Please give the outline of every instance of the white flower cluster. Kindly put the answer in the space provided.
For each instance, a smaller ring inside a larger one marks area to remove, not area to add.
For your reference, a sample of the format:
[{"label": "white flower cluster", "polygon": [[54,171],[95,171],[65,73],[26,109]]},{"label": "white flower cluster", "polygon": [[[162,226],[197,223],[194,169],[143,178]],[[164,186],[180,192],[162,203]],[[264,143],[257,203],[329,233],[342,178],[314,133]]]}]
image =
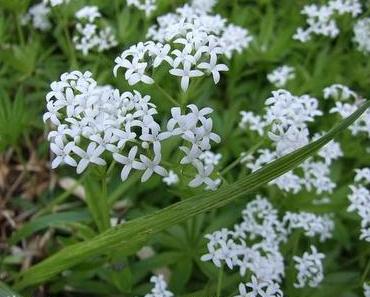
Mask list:
[{"label": "white flower cluster", "polygon": [[[243,221],[239,224],[235,225],[233,230],[224,228],[211,234],[204,236],[208,239],[207,248],[209,252],[201,257],[201,261],[212,261],[216,267],[220,267],[224,262],[231,270],[235,267],[239,268],[240,275],[244,276],[248,270],[258,279],[263,282],[281,282],[284,275],[284,260],[280,250],[280,244],[286,241],[289,235],[295,228],[303,228],[306,235],[310,237],[318,235],[322,241],[330,238],[333,224],[329,217],[322,217],[307,213],[289,213],[280,220],[277,211],[267,199],[257,196],[256,199],[248,203],[242,213]],[[307,221],[309,225],[302,225]],[[316,223],[313,219],[317,219]],[[322,230],[323,234],[318,230]]]},{"label": "white flower cluster", "polygon": [[364,293],[364,297],[370,297],[370,285],[366,283],[364,283],[363,286]]},{"label": "white flower cluster", "polygon": [[286,65],[284,65],[277,68],[267,75],[267,77],[268,81],[278,88],[284,87],[288,81],[294,79],[295,77],[295,71],[293,67]]},{"label": "white flower cluster", "polygon": [[252,39],[249,35],[247,30],[233,25],[226,25],[226,20],[217,15],[210,15],[205,11],[189,5],[185,5],[184,7],[177,9],[176,13],[170,13],[158,18],[158,26],[154,26],[149,29],[147,37],[153,39],[144,43],[141,42],[123,51],[121,55],[114,60],[116,64],[113,71],[116,77],[119,68],[125,68],[125,78],[131,86],[139,82],[150,84],[155,83],[150,73],[165,62],[170,66],[170,74],[181,78],[181,87],[185,92],[188,88],[191,78],[198,77],[208,74],[212,74],[215,85],[220,81],[220,72],[229,70],[226,65],[218,62],[221,55],[226,55],[229,59],[234,51],[241,51],[248,46]]},{"label": "white flower cluster", "polygon": [[43,3],[50,5],[52,6],[50,7],[55,7],[60,5],[67,4],[71,1],[69,0],[43,0]]},{"label": "white flower cluster", "polygon": [[300,228],[304,230],[304,234],[308,237],[312,237],[319,236],[320,241],[324,241],[332,237],[332,233],[334,229],[334,222],[329,215],[326,214],[321,216],[311,213],[301,211],[298,213],[286,212],[283,219],[284,225],[286,226],[289,233],[294,229]]},{"label": "white flower cluster", "polygon": [[353,29],[354,33],[354,37],[353,39],[354,41],[357,45],[359,50],[366,54],[370,54],[370,18],[365,18],[357,21]]},{"label": "white flower cluster", "polygon": [[51,23],[49,19],[50,9],[45,3],[41,2],[30,7],[28,11],[24,16],[23,14],[21,21],[22,25],[26,25],[30,23],[31,23],[33,27],[42,31],[46,31],[50,29],[51,25]]},{"label": "white flower cluster", "polygon": [[361,218],[361,232],[360,239],[370,242],[370,192],[367,187],[370,183],[370,168],[364,168],[360,169],[355,169],[356,174],[354,180],[354,184],[350,186],[351,194],[349,194],[348,198],[350,202],[350,206],[348,207],[348,211],[351,212],[355,211]]},{"label": "white flower cluster", "polygon": [[97,6],[86,6],[77,11],[75,15],[78,21],[76,25],[76,31],[73,37],[73,41],[77,50],[81,51],[83,55],[87,55],[91,51],[95,49],[99,52],[109,49],[117,45],[117,42],[112,30],[112,28],[108,26],[102,27],[99,22],[101,17],[102,17],[99,11]]},{"label": "white flower cluster", "polygon": [[[339,84],[334,84],[324,89],[324,98],[327,99],[332,98],[335,102],[335,107],[331,108],[329,112],[339,114],[343,118],[347,117],[359,107],[366,99],[361,98],[358,94],[346,86]],[[361,117],[354,122],[349,128],[349,129],[354,137],[360,133],[367,133],[368,137],[370,137],[370,111],[366,110],[361,116]]]},{"label": "white flower cluster", "polygon": [[[126,180],[131,170],[135,169],[144,171],[142,182],[148,180],[154,172],[163,176],[167,176],[167,171],[160,165],[161,157],[161,141],[173,136],[181,136],[185,142],[190,143],[190,147],[185,146],[179,147],[185,154],[180,164],[189,164],[195,167],[198,172],[189,185],[195,187],[205,183],[208,188],[215,189],[219,183],[209,178],[213,170],[213,165],[206,166],[199,158],[203,151],[207,151],[211,148],[210,141],[220,142],[219,136],[212,132],[213,120],[207,116],[212,112],[212,108],[204,108],[200,110],[194,105],[189,105],[190,112],[182,116],[180,108],[175,107],[171,109],[172,116],[167,125],[167,131],[161,132],[160,126],[152,117],[157,113],[156,106],[150,102],[150,96],[142,96],[138,91],[121,93],[109,86],[99,87],[89,72],[82,73],[74,70],[74,72],[62,74],[60,81],[56,81],[51,84],[51,90],[46,97],[48,110],[43,116],[44,121],[50,120],[55,129],[48,134],[51,149],[56,156],[52,163],[52,167],[55,168],[63,163],[77,168],[77,173],[83,172],[90,163],[105,165],[103,153],[110,153],[116,161],[124,166],[121,173],[122,180]],[[143,153],[138,155],[141,146]],[[80,159],[77,163],[76,159]]]},{"label": "white flower cluster", "polygon": [[325,5],[319,5],[313,4],[305,5],[301,12],[301,13],[307,17],[306,21],[307,25],[307,28],[299,27],[293,37],[293,38],[302,42],[310,41],[313,35],[322,35],[327,37],[334,38],[338,35],[340,31],[335,20],[336,16],[345,14],[349,14],[353,17],[358,16],[362,11],[361,4],[359,0],[331,0]]},{"label": "white flower cluster", "polygon": [[293,258],[296,263],[295,267],[298,271],[297,278],[297,282],[293,284],[297,288],[302,288],[308,285],[308,286],[312,287],[316,287],[320,284],[324,277],[323,274],[323,268],[322,261],[325,257],[325,255],[317,251],[316,247],[311,245],[311,253],[305,251],[302,257],[294,256]]},{"label": "white flower cluster", "polygon": [[140,10],[145,12],[146,17],[150,16],[153,11],[156,10],[157,6],[156,5],[156,0],[127,0],[127,2],[128,6],[132,6]]},{"label": "white flower cluster", "polygon": [[222,155],[218,153],[217,154],[212,152],[213,151],[206,151],[200,154],[199,159],[203,161],[204,164],[208,166],[209,165],[217,166],[219,163],[222,157]]},{"label": "white flower cluster", "polygon": [[[312,122],[316,116],[323,115],[318,106],[318,100],[307,95],[299,96],[295,96],[285,90],[272,91],[272,96],[266,100],[266,113],[262,116],[253,114],[252,112],[241,111],[242,118],[239,126],[243,129],[247,129],[257,132],[260,136],[267,134],[272,141],[273,149],[264,148],[257,151],[257,156],[244,156],[241,162],[246,164],[247,168],[255,171],[264,165],[301,147],[318,138],[321,134],[316,134],[311,137],[308,127],[308,123]],[[318,157],[308,159],[295,170],[287,173],[283,175],[271,182],[284,191],[296,193],[304,189],[310,191],[314,188],[318,194],[325,192],[331,192],[335,186],[330,177],[330,166],[333,160],[337,159],[342,156],[342,152],[338,143],[332,141],[319,151]],[[267,127],[270,127],[270,131],[265,132]]]},{"label": "white flower cluster", "polygon": [[280,289],[279,283],[261,281],[257,279],[254,275],[252,275],[251,280],[252,281],[245,284],[242,284],[244,283],[239,284],[239,295],[235,296],[236,297],[283,297],[283,293]]},{"label": "white flower cluster", "polygon": [[167,284],[164,279],[163,275],[160,275],[156,276],[152,276],[150,280],[154,285],[150,293],[147,294],[143,297],[173,297],[174,295],[173,293],[167,290]]},{"label": "white flower cluster", "polygon": [[179,178],[177,174],[172,170],[169,170],[168,175],[162,179],[163,181],[166,185],[171,186],[177,184],[179,182]]}]

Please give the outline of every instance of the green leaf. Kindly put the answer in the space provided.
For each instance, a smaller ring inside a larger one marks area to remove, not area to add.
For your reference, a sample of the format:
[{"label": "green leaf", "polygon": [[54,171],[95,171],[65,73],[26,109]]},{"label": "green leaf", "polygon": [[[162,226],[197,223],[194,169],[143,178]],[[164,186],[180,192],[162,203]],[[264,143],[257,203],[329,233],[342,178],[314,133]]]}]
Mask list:
[{"label": "green leaf", "polygon": [[21,295],[20,295],[14,291],[4,284],[5,283],[0,282],[0,297],[21,297]]},{"label": "green leaf", "polygon": [[13,234],[10,240],[10,244],[13,245],[19,241],[29,236],[38,231],[45,229],[49,227],[56,227],[67,223],[74,222],[79,222],[87,220],[90,218],[89,214],[84,210],[79,211],[73,211],[57,213],[40,217],[32,220],[14,233]]},{"label": "green leaf", "polygon": [[152,214],[147,215],[110,229],[88,241],[72,245],[63,249],[59,252],[27,270],[20,275],[20,279],[15,288],[23,288],[44,282],[54,277],[59,273],[91,257],[105,253],[109,250],[119,245],[124,249],[126,245],[130,247],[148,237],[197,215],[226,205],[232,201],[254,191],[283,174],[293,169],[316,152],[335,137],[339,133],[343,131],[364,113],[370,105],[370,101],[367,101],[350,116],[342,121],[321,138],[279,159],[272,162],[255,172],[247,176],[240,178],[237,182],[221,187],[218,191],[203,193],[169,206]]}]

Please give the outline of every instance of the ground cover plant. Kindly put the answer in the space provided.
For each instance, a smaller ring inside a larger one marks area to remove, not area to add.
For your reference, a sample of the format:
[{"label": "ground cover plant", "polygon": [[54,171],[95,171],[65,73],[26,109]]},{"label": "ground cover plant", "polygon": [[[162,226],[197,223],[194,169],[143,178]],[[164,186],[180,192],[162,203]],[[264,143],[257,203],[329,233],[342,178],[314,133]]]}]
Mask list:
[{"label": "ground cover plant", "polygon": [[370,103],[367,99],[370,89],[370,2],[358,0],[277,1],[271,0],[192,0],[188,1],[146,0],[0,0],[0,296],[62,296],[225,297],[336,296],[341,297],[370,296]]}]

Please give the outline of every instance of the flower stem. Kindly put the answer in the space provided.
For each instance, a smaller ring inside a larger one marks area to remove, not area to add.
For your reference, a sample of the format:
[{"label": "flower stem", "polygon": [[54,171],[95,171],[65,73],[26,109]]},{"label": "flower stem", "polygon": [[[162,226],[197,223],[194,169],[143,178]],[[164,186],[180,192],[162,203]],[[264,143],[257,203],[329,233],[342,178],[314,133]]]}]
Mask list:
[{"label": "flower stem", "polygon": [[169,101],[177,106],[181,106],[170,94],[161,87],[155,82],[154,83],[154,84],[159,91],[164,95],[167,100],[169,100]]},{"label": "flower stem", "polygon": [[216,296],[219,297],[221,296],[222,286],[223,272],[224,268],[223,270],[223,263],[220,268],[218,276],[217,289]]},{"label": "flower stem", "polygon": [[24,46],[25,44],[25,40],[21,26],[19,22],[19,15],[16,14],[14,15],[15,17],[16,28],[18,35],[21,46]]},{"label": "flower stem", "polygon": [[226,167],[220,172],[221,177],[222,176],[224,175],[239,164],[242,158],[244,158],[254,153],[257,149],[261,147],[264,142],[265,138],[262,139],[262,140],[248,150],[245,155],[241,156],[240,156]]},{"label": "flower stem", "polygon": [[361,283],[362,285],[365,281],[368,273],[370,269],[370,262],[369,260],[365,269],[361,278]]}]

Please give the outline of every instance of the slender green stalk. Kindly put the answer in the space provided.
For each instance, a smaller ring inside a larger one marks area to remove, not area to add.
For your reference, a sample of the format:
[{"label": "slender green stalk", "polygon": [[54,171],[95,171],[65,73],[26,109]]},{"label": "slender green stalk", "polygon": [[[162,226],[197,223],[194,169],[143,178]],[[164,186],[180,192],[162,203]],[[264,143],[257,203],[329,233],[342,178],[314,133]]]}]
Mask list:
[{"label": "slender green stalk", "polygon": [[265,138],[262,139],[262,140],[253,146],[247,151],[245,155],[241,156],[240,156],[226,167],[220,172],[221,177],[238,165],[242,159],[252,154],[259,148],[262,146],[265,140]]},{"label": "slender green stalk", "polygon": [[116,163],[116,162],[114,159],[108,168],[106,174],[107,177],[110,177]]},{"label": "slender green stalk", "polygon": [[163,94],[166,99],[172,103],[177,106],[181,106],[168,92],[161,87],[160,87],[155,81],[154,84],[159,91]]},{"label": "slender green stalk", "polygon": [[24,46],[25,44],[25,40],[22,28],[21,27],[19,20],[19,15],[15,14],[14,13],[16,28],[18,36],[21,46]]},{"label": "slender green stalk", "polygon": [[364,271],[361,278],[361,285],[365,282],[367,275],[370,269],[370,260],[368,260],[368,262]]},{"label": "slender green stalk", "polygon": [[216,295],[217,297],[221,297],[222,286],[223,274],[224,269],[223,264],[222,264],[219,271],[218,277],[217,288]]}]

